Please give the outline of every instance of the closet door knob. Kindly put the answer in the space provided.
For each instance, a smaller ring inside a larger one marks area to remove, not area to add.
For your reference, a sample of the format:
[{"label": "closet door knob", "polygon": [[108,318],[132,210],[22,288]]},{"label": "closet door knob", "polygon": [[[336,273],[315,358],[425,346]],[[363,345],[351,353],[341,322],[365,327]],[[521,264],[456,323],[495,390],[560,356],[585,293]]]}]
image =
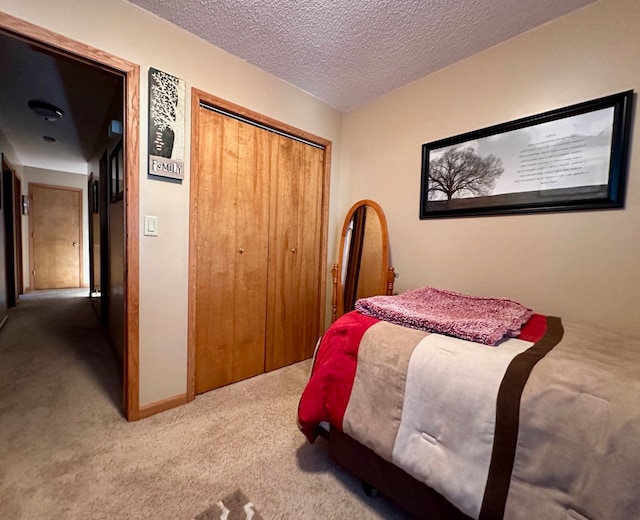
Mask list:
[{"label": "closet door knob", "polygon": [[239,253],[242,254],[244,253],[245,249],[241,247],[240,249],[239,247]]},{"label": "closet door knob", "polygon": [[291,248],[291,253],[295,253],[297,249],[298,248],[293,247],[295,248]]}]

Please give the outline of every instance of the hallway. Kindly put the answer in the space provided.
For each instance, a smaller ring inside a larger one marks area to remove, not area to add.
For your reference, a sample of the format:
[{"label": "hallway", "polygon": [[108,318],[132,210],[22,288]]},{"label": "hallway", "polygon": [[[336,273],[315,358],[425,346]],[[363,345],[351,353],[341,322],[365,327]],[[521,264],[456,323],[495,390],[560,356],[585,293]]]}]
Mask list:
[{"label": "hallway", "polygon": [[25,428],[54,429],[61,425],[68,428],[70,422],[81,421],[96,414],[98,409],[113,415],[113,419],[121,420],[122,393],[121,372],[88,297],[88,288],[31,292],[21,296],[18,305],[9,311],[9,318],[0,332],[0,414],[2,421],[10,430],[14,427],[22,429],[9,432],[9,439],[19,442]]}]

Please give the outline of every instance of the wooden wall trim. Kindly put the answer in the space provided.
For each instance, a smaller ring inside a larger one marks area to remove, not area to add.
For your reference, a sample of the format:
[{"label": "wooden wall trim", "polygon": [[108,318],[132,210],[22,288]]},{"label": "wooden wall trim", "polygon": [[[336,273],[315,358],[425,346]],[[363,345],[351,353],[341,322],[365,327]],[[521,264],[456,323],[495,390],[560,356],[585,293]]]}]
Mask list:
[{"label": "wooden wall trim", "polygon": [[320,307],[322,311],[321,329],[324,331],[326,323],[325,309],[326,305],[326,288],[328,269],[327,261],[328,255],[328,237],[330,186],[331,172],[332,148],[332,144],[330,141],[325,147],[324,179],[323,202],[323,216],[321,254],[321,262],[320,299]]},{"label": "wooden wall trim", "polygon": [[188,402],[186,394],[181,394],[176,396],[164,399],[141,407],[139,411],[139,418],[142,419],[168,410],[182,405]]},{"label": "wooden wall trim", "polygon": [[140,74],[138,65],[108,53],[13,16],[0,12],[0,31],[39,47],[98,68],[119,74],[124,77],[125,105],[124,140],[126,169],[125,184],[125,235],[126,239],[125,260],[125,361],[123,378],[124,392],[124,412],[127,420],[136,420],[140,418],[139,394],[139,168]]},{"label": "wooden wall trim", "polygon": [[196,287],[196,241],[198,225],[197,210],[197,189],[199,165],[198,156],[200,137],[199,127],[200,123],[199,111],[201,102],[241,116],[245,118],[324,147],[324,159],[322,203],[322,226],[321,233],[322,239],[321,250],[319,314],[321,330],[324,330],[326,297],[328,222],[332,141],[326,139],[245,108],[196,88],[192,86],[191,105],[191,169],[189,254],[188,309],[187,383],[187,402],[195,399],[195,330],[196,307],[195,301]]},{"label": "wooden wall trim", "polygon": [[65,55],[70,58],[108,71],[126,73],[133,67],[139,67],[133,63],[78,41],[0,11],[0,27],[5,33],[39,47],[55,53]]},{"label": "wooden wall trim", "polygon": [[125,76],[125,122],[123,131],[125,158],[125,240],[126,244],[125,251],[125,333],[124,404],[127,419],[131,421],[141,418],[139,402],[139,179],[140,159],[139,155],[140,97],[140,73],[138,65],[130,64]]},{"label": "wooden wall trim", "polygon": [[[194,107],[198,108],[201,102],[217,107],[261,124],[278,130],[316,144],[326,147],[330,145],[331,141],[264,115],[258,113],[246,108],[193,87],[192,90],[192,114]],[[193,99],[197,99],[197,103],[194,103]],[[192,132],[194,127],[192,126]]]},{"label": "wooden wall trim", "polygon": [[199,118],[199,109],[201,94],[199,90],[192,88],[191,103],[191,148],[190,157],[191,163],[190,198],[189,217],[190,221],[189,229],[188,310],[187,376],[187,402],[195,400],[195,370],[196,304],[195,300],[196,288],[196,240],[198,227],[197,210],[197,196],[195,187],[197,182],[197,173],[199,169],[198,151],[200,145]]}]

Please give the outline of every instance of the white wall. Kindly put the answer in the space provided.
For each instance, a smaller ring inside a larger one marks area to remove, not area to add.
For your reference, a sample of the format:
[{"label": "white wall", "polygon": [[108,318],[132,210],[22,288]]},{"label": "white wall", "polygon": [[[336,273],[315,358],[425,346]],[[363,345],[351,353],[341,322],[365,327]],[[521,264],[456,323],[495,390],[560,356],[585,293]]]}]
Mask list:
[{"label": "white wall", "polygon": [[[140,223],[142,227],[145,214],[159,216],[159,237],[144,237],[140,229],[140,406],[186,393],[189,200],[190,137],[186,139],[185,181],[180,185],[147,179],[146,172],[147,127],[146,122],[148,109],[147,78],[149,66],[185,79],[187,88],[187,106],[190,107],[191,87],[195,87],[334,142],[332,166],[331,201],[337,200],[338,181],[337,168],[340,152],[341,114],[307,94],[249,64],[122,0],[57,0],[54,5],[48,0],[3,0],[1,9],[5,12],[138,64],[141,70],[140,129]],[[334,209],[335,204],[331,204],[330,229],[333,233],[339,224]],[[331,239],[329,255],[330,260],[335,256],[335,239]],[[185,125],[189,134],[191,121],[189,108]]]},{"label": "white wall", "polygon": [[[82,285],[88,287],[89,281],[89,257],[88,248],[89,244],[88,229],[88,212],[87,208],[88,176],[24,166],[23,171],[21,188],[24,195],[29,195],[29,184],[42,184],[74,188],[82,190],[82,281]],[[23,215],[22,227],[23,243],[23,279],[25,290],[30,287],[29,228],[29,215]]]},{"label": "white wall", "polygon": [[[397,290],[429,285],[481,295],[511,297],[540,312],[640,331],[640,155],[638,143],[632,141],[626,207],[621,210],[423,220],[418,219],[421,170],[421,144],[630,89],[640,90],[640,3],[636,0],[602,0],[431,75],[345,115],[342,144],[340,206],[342,215],[357,199],[370,198],[380,203],[389,221],[392,261],[399,274]],[[635,117],[633,139],[639,139],[640,120]]]}]

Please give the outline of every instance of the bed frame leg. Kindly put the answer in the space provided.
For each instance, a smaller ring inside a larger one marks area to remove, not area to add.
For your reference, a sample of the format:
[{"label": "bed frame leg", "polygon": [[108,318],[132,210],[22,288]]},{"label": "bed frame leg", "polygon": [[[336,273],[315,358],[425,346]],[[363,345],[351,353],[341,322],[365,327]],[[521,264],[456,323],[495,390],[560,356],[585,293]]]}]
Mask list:
[{"label": "bed frame leg", "polygon": [[367,497],[372,498],[376,497],[378,492],[378,490],[374,487],[366,482],[363,481],[361,482],[362,488]]}]

